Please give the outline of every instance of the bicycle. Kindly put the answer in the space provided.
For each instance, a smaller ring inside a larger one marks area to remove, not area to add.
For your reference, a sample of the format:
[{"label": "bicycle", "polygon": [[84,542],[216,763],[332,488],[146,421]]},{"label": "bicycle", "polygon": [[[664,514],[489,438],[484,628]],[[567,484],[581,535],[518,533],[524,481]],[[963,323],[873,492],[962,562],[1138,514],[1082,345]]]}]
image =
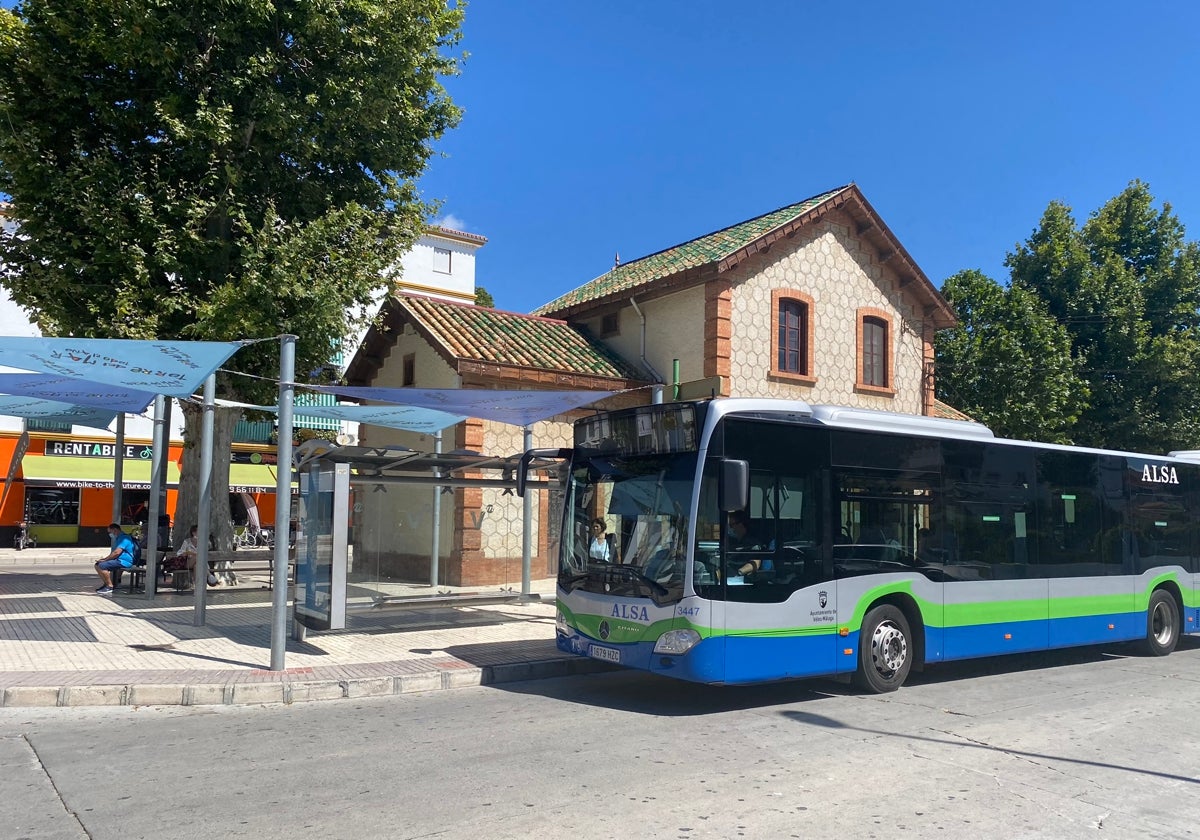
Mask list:
[{"label": "bicycle", "polygon": [[253,531],[247,526],[234,526],[233,547],[235,550],[239,548],[254,548],[260,546],[259,537],[259,533]]},{"label": "bicycle", "polygon": [[36,535],[30,533],[28,527],[28,521],[20,521],[17,532],[14,536],[14,548],[19,551],[28,548],[36,548],[38,544]]}]

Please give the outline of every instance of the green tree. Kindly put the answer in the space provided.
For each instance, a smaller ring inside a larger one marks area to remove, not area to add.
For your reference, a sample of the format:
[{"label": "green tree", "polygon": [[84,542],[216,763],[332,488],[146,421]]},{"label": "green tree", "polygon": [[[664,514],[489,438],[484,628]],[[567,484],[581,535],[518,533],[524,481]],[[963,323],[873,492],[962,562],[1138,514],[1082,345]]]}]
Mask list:
[{"label": "green tree", "polygon": [[1050,205],[1033,235],[1006,258],[1013,286],[1028,289],[1046,301],[1049,310],[1070,333],[1073,353],[1089,386],[1090,400],[1073,433],[1078,444],[1144,451],[1195,448],[1200,442],[1200,383],[1193,374],[1200,359],[1200,255],[1197,244],[1186,242],[1184,228],[1167,204],[1157,211],[1148,185],[1136,180],[1097,211],[1079,228],[1066,207],[1058,202]]},{"label": "green tree", "polygon": [[[24,0],[15,11],[0,9],[0,191],[10,196],[21,230],[0,240],[0,280],[46,335],[223,340],[297,334],[297,372],[322,370],[335,344],[365,311],[373,290],[389,283],[386,272],[418,237],[431,210],[418,199],[414,184],[432,153],[431,144],[460,117],[439,80],[458,71],[459,59],[447,53],[459,40],[463,7],[440,0],[229,0],[218,4],[187,0]],[[279,346],[271,342],[244,348],[230,363],[237,374],[220,376],[219,397],[272,404]],[[228,543],[227,471],[219,468],[213,482],[214,529]],[[237,411],[218,411],[215,452],[227,454]],[[196,441],[200,414],[187,405],[188,440]],[[189,447],[183,473],[195,480],[198,447]],[[180,503],[185,519],[197,502],[185,485]]]},{"label": "green tree", "polygon": [[493,297],[483,286],[477,286],[475,290],[475,305],[492,308],[496,305],[495,304]]},{"label": "green tree", "polygon": [[935,345],[938,396],[1006,437],[1070,443],[1070,432],[1086,402],[1087,389],[1078,372],[1067,330],[1049,313],[1046,304],[1033,293],[1019,286],[1003,287],[979,271],[968,270],[946,279],[942,291],[957,312],[958,325],[936,334]]}]

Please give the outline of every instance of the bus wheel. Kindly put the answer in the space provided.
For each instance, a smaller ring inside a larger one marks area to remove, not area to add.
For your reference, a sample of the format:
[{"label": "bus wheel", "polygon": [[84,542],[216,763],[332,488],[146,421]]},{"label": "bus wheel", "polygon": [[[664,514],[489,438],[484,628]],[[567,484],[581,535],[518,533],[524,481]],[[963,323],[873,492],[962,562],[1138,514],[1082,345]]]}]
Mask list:
[{"label": "bus wheel", "polygon": [[860,634],[859,655],[859,666],[855,676],[855,683],[861,688],[874,694],[895,691],[903,684],[911,668],[910,628],[902,612],[894,605],[884,604],[871,609],[865,616]]},{"label": "bus wheel", "polygon": [[1164,656],[1170,654],[1176,647],[1180,632],[1180,616],[1177,603],[1169,592],[1159,589],[1152,593],[1148,606],[1147,619],[1147,633],[1144,645],[1147,654],[1155,656]]}]

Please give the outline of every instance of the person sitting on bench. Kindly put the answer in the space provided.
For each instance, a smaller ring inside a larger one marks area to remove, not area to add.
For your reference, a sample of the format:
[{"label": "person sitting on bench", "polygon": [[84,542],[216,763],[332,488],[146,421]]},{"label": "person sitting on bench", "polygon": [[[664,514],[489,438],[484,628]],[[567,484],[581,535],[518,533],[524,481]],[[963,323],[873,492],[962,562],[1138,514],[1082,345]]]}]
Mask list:
[{"label": "person sitting on bench", "polygon": [[119,523],[111,523],[107,529],[112,547],[110,553],[95,564],[95,569],[102,582],[101,586],[95,590],[97,594],[111,596],[114,589],[114,573],[130,569],[134,566],[137,550],[133,538],[123,531]]},{"label": "person sitting on bench", "polygon": [[[190,529],[187,537],[181,545],[174,559],[174,564],[178,568],[186,568],[194,577],[196,561],[198,556],[198,526],[193,525]],[[219,581],[214,573],[215,561],[209,561],[209,571],[207,581],[209,586],[219,585]]]}]

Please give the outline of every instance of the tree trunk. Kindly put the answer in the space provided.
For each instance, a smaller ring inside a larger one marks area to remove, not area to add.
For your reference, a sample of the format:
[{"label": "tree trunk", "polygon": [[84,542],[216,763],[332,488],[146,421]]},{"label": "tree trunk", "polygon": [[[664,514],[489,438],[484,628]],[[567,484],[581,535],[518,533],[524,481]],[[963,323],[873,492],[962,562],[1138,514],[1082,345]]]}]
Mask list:
[{"label": "tree trunk", "polygon": [[[229,495],[229,467],[233,432],[242,415],[241,409],[217,406],[214,410],[213,449],[213,469],[211,483],[211,506],[209,528],[218,551],[231,551],[233,543],[233,528]],[[180,543],[192,525],[198,524],[200,470],[203,406],[185,401],[182,405],[184,417],[184,453],[174,522],[173,545]]]}]

